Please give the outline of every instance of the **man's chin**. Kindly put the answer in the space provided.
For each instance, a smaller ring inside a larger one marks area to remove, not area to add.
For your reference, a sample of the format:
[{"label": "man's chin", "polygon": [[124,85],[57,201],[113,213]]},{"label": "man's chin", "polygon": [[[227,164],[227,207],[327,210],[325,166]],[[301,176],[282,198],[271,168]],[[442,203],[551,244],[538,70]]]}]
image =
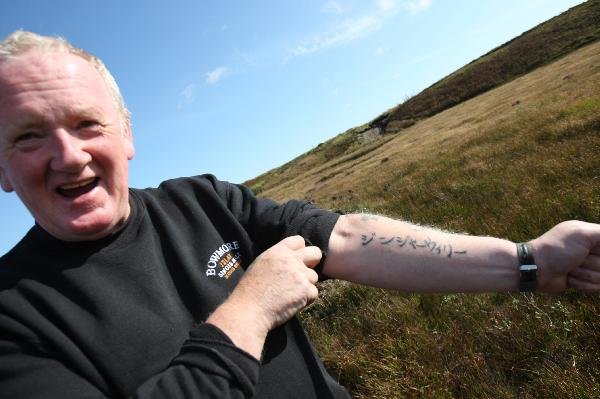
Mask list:
[{"label": "man's chin", "polygon": [[51,235],[61,240],[73,242],[98,240],[108,236],[119,230],[123,223],[119,223],[111,220],[103,222],[97,221],[93,222],[82,223],[78,221],[59,226],[54,226],[47,228],[42,225]]},{"label": "man's chin", "polygon": [[101,239],[110,235],[121,229],[129,216],[130,210],[128,202],[127,205],[122,207],[116,207],[111,204],[104,204],[104,206],[97,206],[91,209],[74,211],[68,208],[63,214],[58,216],[40,220],[36,218],[37,222],[51,235],[61,240],[74,242],[81,241],[89,241]]}]

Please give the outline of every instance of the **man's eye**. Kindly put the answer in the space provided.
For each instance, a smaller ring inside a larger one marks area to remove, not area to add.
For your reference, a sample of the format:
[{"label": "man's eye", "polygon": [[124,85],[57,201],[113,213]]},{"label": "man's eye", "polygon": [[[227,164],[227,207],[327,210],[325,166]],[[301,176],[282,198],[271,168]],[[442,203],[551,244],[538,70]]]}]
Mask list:
[{"label": "man's eye", "polygon": [[37,133],[33,132],[27,132],[22,134],[21,134],[16,138],[16,142],[24,142],[26,141],[35,139],[40,137],[41,136]]},{"label": "man's eye", "polygon": [[99,125],[98,122],[97,122],[93,120],[86,120],[79,122],[77,126],[77,129],[84,129],[94,127]]},{"label": "man's eye", "polygon": [[42,133],[36,132],[27,132],[17,135],[14,141],[14,147],[22,151],[32,151],[38,148],[42,145],[42,140],[44,136]]}]

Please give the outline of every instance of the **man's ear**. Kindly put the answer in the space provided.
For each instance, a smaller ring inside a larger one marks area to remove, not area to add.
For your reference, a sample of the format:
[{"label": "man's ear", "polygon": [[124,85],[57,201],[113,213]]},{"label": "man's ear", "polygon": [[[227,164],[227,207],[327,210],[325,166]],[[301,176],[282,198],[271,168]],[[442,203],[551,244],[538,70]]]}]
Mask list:
[{"label": "man's ear", "polygon": [[11,192],[14,191],[13,187],[5,173],[3,169],[0,166],[0,185],[3,191],[7,192]]},{"label": "man's ear", "polygon": [[123,134],[125,141],[125,150],[128,160],[134,159],[133,158],[135,154],[135,149],[133,143],[133,136],[130,121],[128,117],[127,120],[124,125],[124,129]]}]

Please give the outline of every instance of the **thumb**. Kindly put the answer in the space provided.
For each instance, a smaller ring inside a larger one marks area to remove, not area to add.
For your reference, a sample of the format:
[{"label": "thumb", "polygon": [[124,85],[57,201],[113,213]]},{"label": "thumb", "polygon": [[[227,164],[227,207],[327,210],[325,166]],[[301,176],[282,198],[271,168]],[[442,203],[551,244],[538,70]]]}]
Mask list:
[{"label": "thumb", "polygon": [[323,255],[321,251],[318,247],[314,246],[308,246],[295,251],[303,263],[307,266],[313,268],[319,264]]},{"label": "thumb", "polygon": [[305,242],[304,238],[298,235],[294,235],[296,236],[291,236],[287,237],[280,241],[277,245],[281,245],[291,250],[298,250],[304,248],[305,248]]}]

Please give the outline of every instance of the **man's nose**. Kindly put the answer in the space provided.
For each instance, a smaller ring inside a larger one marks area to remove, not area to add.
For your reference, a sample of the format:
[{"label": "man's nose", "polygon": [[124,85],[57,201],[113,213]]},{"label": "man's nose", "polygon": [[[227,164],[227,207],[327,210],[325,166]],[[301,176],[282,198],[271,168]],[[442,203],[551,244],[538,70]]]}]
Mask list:
[{"label": "man's nose", "polygon": [[91,155],[83,149],[85,142],[68,131],[64,129],[58,129],[53,133],[54,149],[51,164],[51,168],[56,171],[67,172],[78,172],[91,161]]}]

